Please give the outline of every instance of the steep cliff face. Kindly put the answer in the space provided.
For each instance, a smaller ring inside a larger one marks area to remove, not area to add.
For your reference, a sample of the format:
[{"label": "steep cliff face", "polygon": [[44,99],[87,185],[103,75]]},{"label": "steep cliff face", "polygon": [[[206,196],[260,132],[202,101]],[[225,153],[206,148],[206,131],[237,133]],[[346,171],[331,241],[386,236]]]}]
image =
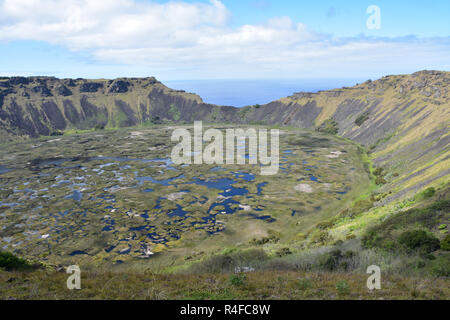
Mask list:
[{"label": "steep cliff face", "polygon": [[438,128],[442,129],[448,124],[450,108],[450,98],[449,94],[450,72],[422,71],[410,75],[388,76],[376,81],[368,81],[350,88],[345,88],[315,93],[298,93],[271,103],[254,113],[254,119],[262,119],[266,109],[276,108],[281,111],[282,115],[266,118],[270,122],[281,123],[287,125],[316,127],[331,119],[335,121],[340,135],[366,145],[380,145],[380,140],[389,135],[406,138],[417,133],[417,129],[422,129],[421,133],[428,134]]},{"label": "steep cliff face", "polygon": [[409,75],[387,76],[375,81],[370,81],[352,87],[314,93],[298,93],[257,108],[249,107],[241,111],[246,114],[245,121],[250,122],[255,121],[270,124],[278,124],[335,131],[341,136],[367,146],[376,165],[386,169],[387,190],[395,190],[397,196],[419,189],[433,182],[448,181],[450,170],[450,72],[422,71]]},{"label": "steep cliff face", "polygon": [[226,116],[230,118],[238,111],[234,108],[225,108],[213,105],[205,104],[199,96],[182,91],[172,90],[168,88],[154,78],[127,78],[111,80],[61,79],[49,77],[14,77],[10,78],[2,77],[0,81],[0,131],[2,139],[10,139],[14,136],[36,137],[67,129],[88,129],[96,127],[122,127],[131,126],[147,122],[153,122],[157,123],[166,120],[176,122],[187,122],[195,120],[214,121],[224,121]]},{"label": "steep cliff face", "polygon": [[262,106],[247,107],[242,109],[205,104],[198,95],[168,88],[154,78],[123,78],[111,80],[61,79],[49,77],[0,77],[0,130],[11,135],[21,135],[33,137],[49,134],[56,130],[75,129],[88,129],[97,126],[121,127],[130,126],[150,121],[191,122],[195,120],[211,122],[259,123],[279,125],[286,125],[313,129],[322,125],[327,121],[335,121],[339,135],[369,146],[381,147],[386,137],[398,137],[409,141],[417,132],[418,127],[422,128],[421,133],[429,135],[437,129],[446,129],[449,112],[449,98],[450,72],[422,71],[410,75],[388,76],[376,81],[369,81],[353,87],[313,93],[298,93]]}]

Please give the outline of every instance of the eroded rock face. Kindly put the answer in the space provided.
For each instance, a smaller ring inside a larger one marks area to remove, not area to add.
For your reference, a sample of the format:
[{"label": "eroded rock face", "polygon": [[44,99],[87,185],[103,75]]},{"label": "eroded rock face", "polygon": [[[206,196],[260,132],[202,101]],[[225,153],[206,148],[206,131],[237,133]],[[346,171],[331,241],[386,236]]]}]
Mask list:
[{"label": "eroded rock face", "polygon": [[63,81],[65,85],[66,85],[70,87],[75,87],[76,85],[75,81],[72,79],[65,79],[67,80]]},{"label": "eroded rock face", "polygon": [[33,92],[36,93],[40,94],[43,97],[48,97],[53,96],[53,95],[48,88],[44,85],[40,85],[32,88]]},{"label": "eroded rock face", "polygon": [[185,122],[197,120],[204,120],[209,122],[220,121],[231,121],[239,118],[235,116],[238,110],[232,107],[225,108],[206,104],[197,95],[178,90],[171,90],[152,77],[146,78],[124,78],[113,80],[100,80],[94,81],[83,79],[59,79],[51,77],[2,77],[0,81],[0,94],[1,126],[2,132],[9,132],[13,135],[35,137],[57,130],[64,130],[67,126],[80,129],[102,128],[107,126],[114,127],[123,127],[132,126],[145,122],[161,123],[170,121],[175,122]]},{"label": "eroded rock face", "polygon": [[42,108],[50,123],[52,127],[53,128],[59,130],[64,130],[66,127],[66,121],[63,115],[56,104],[54,102],[50,101],[51,102],[45,102],[42,104]]},{"label": "eroded rock face", "polygon": [[109,90],[110,93],[123,93],[128,92],[128,89],[131,85],[131,83],[127,81],[121,80],[116,80],[118,81],[113,82]]},{"label": "eroded rock face", "polygon": [[58,87],[57,90],[58,95],[65,96],[71,96],[72,94],[72,92],[64,85],[62,85]]},{"label": "eroded rock face", "polygon": [[28,85],[31,81],[31,79],[30,78],[22,77],[12,77],[9,79],[9,83],[13,86],[22,84],[23,85]]},{"label": "eroded rock face", "polygon": [[80,87],[80,92],[93,93],[97,92],[99,89],[103,87],[103,85],[102,83],[94,82],[86,82],[88,83],[83,83]]}]

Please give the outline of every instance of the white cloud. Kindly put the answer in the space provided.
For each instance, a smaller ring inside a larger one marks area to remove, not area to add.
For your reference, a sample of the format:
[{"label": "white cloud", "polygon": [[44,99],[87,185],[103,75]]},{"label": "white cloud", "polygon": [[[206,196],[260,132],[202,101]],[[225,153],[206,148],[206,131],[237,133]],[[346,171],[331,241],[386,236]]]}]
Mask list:
[{"label": "white cloud", "polygon": [[378,71],[382,68],[397,71],[435,67],[441,69],[449,68],[449,39],[368,39],[360,37],[341,39],[315,33],[301,23],[295,23],[288,17],[278,17],[258,25],[248,25],[232,28],[229,23],[230,13],[220,0],[212,0],[208,3],[190,3],[178,1],[165,3],[147,2],[132,0],[111,0],[107,1],[89,0],[0,0],[0,40],[37,40],[63,46],[75,51],[88,52],[93,58],[103,62],[126,64],[145,67],[155,74],[166,74],[170,77],[187,78],[230,77],[300,77],[317,76],[327,77],[361,76]]}]

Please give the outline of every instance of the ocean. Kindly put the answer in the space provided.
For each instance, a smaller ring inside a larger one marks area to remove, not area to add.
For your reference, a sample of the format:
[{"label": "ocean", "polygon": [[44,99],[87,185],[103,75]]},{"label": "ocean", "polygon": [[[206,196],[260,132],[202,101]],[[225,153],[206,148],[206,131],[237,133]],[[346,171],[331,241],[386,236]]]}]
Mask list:
[{"label": "ocean", "polygon": [[259,79],[233,80],[227,79],[225,80],[179,80],[161,81],[167,86],[173,89],[182,90],[195,93],[201,96],[206,103],[229,106],[242,107],[249,105],[261,104],[265,104],[283,97],[289,96],[296,92],[304,91],[309,92],[314,92],[338,88],[345,86],[353,86],[368,79],[274,79],[266,80]]}]

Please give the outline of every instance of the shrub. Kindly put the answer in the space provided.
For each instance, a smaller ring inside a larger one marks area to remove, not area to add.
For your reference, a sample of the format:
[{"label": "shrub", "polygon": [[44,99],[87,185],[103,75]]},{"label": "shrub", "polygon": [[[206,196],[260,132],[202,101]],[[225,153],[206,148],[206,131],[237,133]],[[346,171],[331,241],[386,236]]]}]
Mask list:
[{"label": "shrub", "polygon": [[443,250],[450,251],[450,235],[446,235],[446,237],[445,238],[441,240],[440,245],[441,249]]},{"label": "shrub", "polygon": [[312,284],[310,280],[306,279],[300,279],[298,283],[299,290],[301,290],[303,291],[308,289],[312,287]]},{"label": "shrub", "polygon": [[331,238],[328,232],[326,231],[321,231],[314,233],[312,237],[311,238],[311,242],[316,244],[320,244],[322,245],[327,243]]},{"label": "shrub", "polygon": [[316,226],[317,228],[322,230],[327,229],[332,227],[334,223],[332,222],[334,221],[325,221],[318,223]]},{"label": "shrub", "polygon": [[344,254],[343,257],[348,259],[353,258],[356,254],[355,252],[351,250],[347,250]]},{"label": "shrub", "polygon": [[378,185],[382,185],[387,183],[387,181],[383,178],[385,177],[379,176],[377,177],[376,178],[375,183]]},{"label": "shrub", "polygon": [[105,124],[99,123],[95,125],[94,129],[95,131],[104,130],[105,128]]},{"label": "shrub", "polygon": [[399,243],[409,249],[414,250],[419,250],[428,253],[435,251],[440,248],[440,240],[433,236],[429,234],[423,230],[414,230],[412,231],[406,231],[402,233],[398,239]]},{"label": "shrub", "polygon": [[62,136],[64,133],[62,131],[56,130],[52,132],[51,131],[50,136]]},{"label": "shrub", "polygon": [[434,196],[436,192],[435,188],[431,187],[430,187],[419,193],[419,198],[422,199],[426,199],[430,198]]},{"label": "shrub", "polygon": [[319,257],[318,262],[319,267],[327,271],[332,271],[336,270],[339,266],[340,262],[340,260],[343,256],[341,250],[337,249],[336,249]]},{"label": "shrub", "polygon": [[219,256],[214,256],[210,258],[203,262],[199,268],[200,269],[211,270],[209,271],[213,273],[222,272],[229,272],[233,270],[236,264],[232,257],[228,255],[217,255]]},{"label": "shrub", "polygon": [[180,120],[181,114],[180,115],[180,110],[173,104],[171,104],[168,113],[169,114],[172,116],[173,120],[177,121]]},{"label": "shrub", "polygon": [[450,277],[450,255],[445,255],[447,256],[440,257],[437,259],[431,262],[430,269],[430,273],[435,276],[440,277]]},{"label": "shrub", "polygon": [[440,200],[442,201],[437,201],[433,203],[430,207],[430,209],[435,210],[444,210],[449,211],[450,209],[450,200]]},{"label": "shrub", "polygon": [[258,245],[263,245],[267,243],[275,243],[279,241],[280,240],[279,237],[275,236],[276,235],[272,235],[268,237],[264,237],[260,239],[253,238],[250,242],[251,244]]},{"label": "shrub", "polygon": [[152,124],[157,124],[155,125],[162,124],[162,121],[160,117],[158,116],[153,116],[150,121],[151,121]]},{"label": "shrub", "polygon": [[368,114],[367,112],[362,114],[356,118],[355,123],[357,126],[361,126],[363,123],[369,119],[369,112]]},{"label": "shrub", "polygon": [[333,135],[335,135],[337,134],[339,130],[338,123],[332,119],[329,119],[323,122],[321,126],[316,129],[317,131]]},{"label": "shrub", "polygon": [[344,295],[349,293],[350,292],[350,288],[347,282],[348,281],[342,280],[336,284],[336,288],[339,294]]},{"label": "shrub", "polygon": [[275,252],[276,256],[281,257],[292,254],[292,253],[289,248],[283,248],[279,249],[276,253]]},{"label": "shrub", "polygon": [[244,267],[242,266],[251,267],[260,266],[268,257],[264,250],[258,249],[253,249],[233,252],[228,249],[225,249],[224,253],[209,257],[204,260],[194,264],[191,268],[191,272],[198,273],[211,273],[234,272],[236,267]]},{"label": "shrub", "polygon": [[381,167],[377,167],[373,172],[374,175],[377,176],[382,176],[383,174],[384,169]]},{"label": "shrub", "polygon": [[424,208],[414,208],[401,212],[399,212],[387,218],[380,223],[372,226],[366,231],[361,240],[363,248],[380,248],[394,250],[401,248],[401,246],[398,246],[397,237],[393,236],[393,231],[407,228],[411,225],[416,225],[426,230],[430,230],[438,226],[446,217],[446,215],[450,208],[450,201],[446,200],[442,200],[434,203]]},{"label": "shrub", "polygon": [[234,274],[230,275],[229,280],[230,284],[234,286],[242,286],[245,284],[246,276],[245,274],[241,273],[236,275]]},{"label": "shrub", "polygon": [[20,258],[9,252],[6,252],[0,251],[0,268],[2,268],[8,271],[15,270],[21,270],[28,269],[32,267],[27,261],[21,258]]},{"label": "shrub", "polygon": [[373,172],[373,174],[376,178],[375,183],[378,185],[386,184],[387,182],[384,178],[384,176],[387,174],[383,171],[385,170],[381,167],[377,167]]}]

